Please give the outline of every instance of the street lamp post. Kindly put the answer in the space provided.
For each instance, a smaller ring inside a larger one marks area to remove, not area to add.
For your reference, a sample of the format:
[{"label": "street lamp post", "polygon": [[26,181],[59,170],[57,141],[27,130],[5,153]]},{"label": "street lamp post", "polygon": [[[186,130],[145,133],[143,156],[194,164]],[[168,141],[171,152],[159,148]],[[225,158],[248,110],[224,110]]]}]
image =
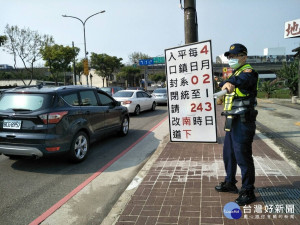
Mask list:
[{"label": "street lamp post", "polygon": [[[86,17],[85,21],[82,21],[80,18],[72,16],[65,15],[61,15],[64,17],[68,17],[73,18],[78,20],[82,23],[83,27],[84,37],[84,47],[85,55],[85,59],[87,59],[87,53],[88,55],[86,48],[86,39],[85,28],[85,24],[89,18],[90,18],[98,14],[103,13],[106,11],[104,10],[99,12],[98,12],[94,14],[93,14],[87,18]],[[86,76],[87,86],[88,84],[88,75],[86,75]]]}]

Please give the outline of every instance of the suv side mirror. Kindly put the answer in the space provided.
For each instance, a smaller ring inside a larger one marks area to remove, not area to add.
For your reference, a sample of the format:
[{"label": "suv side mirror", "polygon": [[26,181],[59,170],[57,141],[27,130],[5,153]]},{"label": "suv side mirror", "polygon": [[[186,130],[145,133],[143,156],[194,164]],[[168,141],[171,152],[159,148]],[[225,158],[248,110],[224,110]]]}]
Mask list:
[{"label": "suv side mirror", "polygon": [[121,102],[117,101],[115,103],[116,106],[121,106]]}]

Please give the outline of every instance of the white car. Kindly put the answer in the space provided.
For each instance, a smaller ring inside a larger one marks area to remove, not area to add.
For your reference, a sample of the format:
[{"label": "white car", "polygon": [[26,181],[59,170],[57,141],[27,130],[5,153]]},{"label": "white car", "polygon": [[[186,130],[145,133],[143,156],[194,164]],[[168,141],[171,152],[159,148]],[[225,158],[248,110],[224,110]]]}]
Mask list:
[{"label": "white car", "polygon": [[168,100],[167,95],[167,88],[158,88],[154,90],[152,94],[153,98],[154,97],[157,104],[167,104]]},{"label": "white car", "polygon": [[113,98],[118,101],[124,106],[128,108],[129,113],[135,113],[133,114],[138,115],[143,111],[148,110],[152,110],[154,111],[156,107],[156,103],[155,98],[148,94],[144,91],[138,90],[122,90],[120,91],[119,91],[113,95]]}]

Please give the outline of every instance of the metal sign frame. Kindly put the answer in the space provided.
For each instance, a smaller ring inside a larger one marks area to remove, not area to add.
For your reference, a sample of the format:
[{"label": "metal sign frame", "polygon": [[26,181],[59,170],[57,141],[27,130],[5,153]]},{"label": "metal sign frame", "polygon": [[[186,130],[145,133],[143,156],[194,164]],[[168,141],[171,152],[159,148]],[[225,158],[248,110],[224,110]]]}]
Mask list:
[{"label": "metal sign frame", "polygon": [[170,134],[170,140],[173,142],[204,142],[217,143],[216,105],[213,96],[214,91],[213,66],[211,40],[199,42],[177,47],[171,48],[165,50],[165,57],[167,81],[168,102],[168,106]]}]

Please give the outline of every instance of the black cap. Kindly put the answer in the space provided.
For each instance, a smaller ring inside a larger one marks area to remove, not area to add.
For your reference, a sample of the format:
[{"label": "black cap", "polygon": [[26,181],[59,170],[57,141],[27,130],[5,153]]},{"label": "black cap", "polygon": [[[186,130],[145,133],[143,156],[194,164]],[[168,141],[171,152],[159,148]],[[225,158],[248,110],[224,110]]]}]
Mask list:
[{"label": "black cap", "polygon": [[230,47],[229,51],[225,52],[224,55],[224,56],[228,57],[227,56],[231,54],[235,54],[236,55],[240,53],[245,53],[243,54],[247,55],[247,49],[244,45],[237,43],[233,44]]}]

